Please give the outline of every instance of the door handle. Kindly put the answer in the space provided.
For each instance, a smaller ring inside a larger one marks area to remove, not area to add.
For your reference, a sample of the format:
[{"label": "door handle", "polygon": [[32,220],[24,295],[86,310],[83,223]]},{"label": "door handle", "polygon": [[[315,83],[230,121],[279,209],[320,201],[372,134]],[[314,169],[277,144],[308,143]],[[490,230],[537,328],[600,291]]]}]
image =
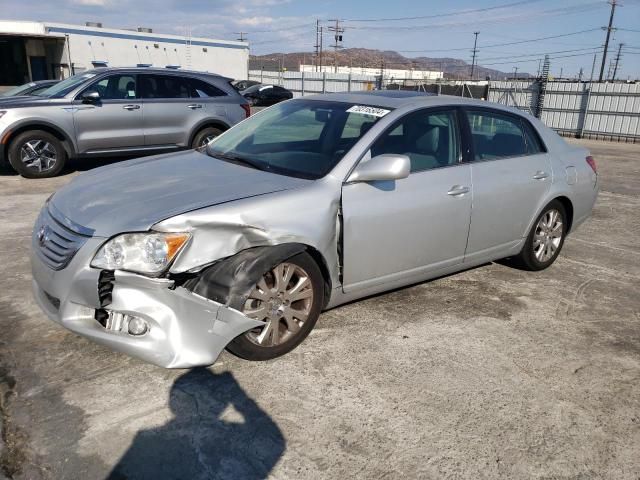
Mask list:
[{"label": "door handle", "polygon": [[534,173],[533,179],[539,180],[543,180],[550,176],[549,175],[549,174],[543,171],[537,171],[535,175]]},{"label": "door handle", "polygon": [[453,196],[460,196],[465,194],[469,192],[470,188],[465,186],[455,185],[451,187],[451,188],[447,193],[448,195]]},{"label": "door handle", "polygon": [[126,105],[122,107],[123,109],[131,111],[134,110],[140,109],[140,106],[138,105]]},{"label": "door handle", "polygon": [[193,110],[202,108],[202,105],[200,104],[191,104],[186,107],[189,108]]}]

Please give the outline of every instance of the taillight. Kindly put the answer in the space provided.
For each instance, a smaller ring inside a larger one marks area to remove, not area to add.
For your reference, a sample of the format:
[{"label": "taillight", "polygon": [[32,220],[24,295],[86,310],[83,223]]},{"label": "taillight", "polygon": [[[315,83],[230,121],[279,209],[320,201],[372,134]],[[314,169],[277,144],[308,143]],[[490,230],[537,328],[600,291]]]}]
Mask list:
[{"label": "taillight", "polygon": [[248,118],[251,114],[251,108],[249,104],[241,104],[241,106],[245,111],[245,118]]},{"label": "taillight", "polygon": [[586,161],[595,173],[597,174],[597,168],[596,163],[593,157],[591,156],[587,156],[586,159]]}]

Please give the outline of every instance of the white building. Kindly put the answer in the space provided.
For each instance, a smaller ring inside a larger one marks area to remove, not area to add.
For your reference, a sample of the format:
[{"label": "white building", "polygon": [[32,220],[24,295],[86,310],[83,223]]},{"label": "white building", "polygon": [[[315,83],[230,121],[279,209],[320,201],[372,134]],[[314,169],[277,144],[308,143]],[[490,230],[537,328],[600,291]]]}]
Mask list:
[{"label": "white building", "polygon": [[[393,79],[432,80],[441,79],[445,75],[440,71],[435,71],[408,69],[396,69],[384,68],[382,71],[385,79]],[[330,65],[323,65],[321,70],[317,70],[315,65],[300,64],[299,72],[313,72],[318,71],[330,73],[338,73],[377,76],[382,72],[380,68],[342,66],[335,67]]]},{"label": "white building", "polygon": [[101,24],[91,23],[84,26],[44,22],[0,21],[0,86],[18,85],[33,80],[65,78],[72,74],[99,66],[146,66],[179,68],[210,72],[238,79],[247,79],[248,70],[249,45],[245,42],[221,40],[154,33],[151,29],[140,28],[133,30],[102,28]]}]

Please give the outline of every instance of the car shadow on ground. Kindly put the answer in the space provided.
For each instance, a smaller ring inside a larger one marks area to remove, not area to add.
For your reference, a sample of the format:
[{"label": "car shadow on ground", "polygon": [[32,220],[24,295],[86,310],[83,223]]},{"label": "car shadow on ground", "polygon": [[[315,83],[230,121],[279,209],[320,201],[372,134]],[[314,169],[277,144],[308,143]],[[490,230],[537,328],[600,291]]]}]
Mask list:
[{"label": "car shadow on ground", "polygon": [[215,373],[205,368],[197,368],[189,371],[176,379],[169,393],[169,407],[175,417],[164,425],[138,432],[129,448],[107,478],[111,480],[156,479],[183,479],[214,478],[241,480],[254,480],[267,478],[272,469],[285,451],[285,440],[281,431],[275,423],[243,390],[230,372]]}]

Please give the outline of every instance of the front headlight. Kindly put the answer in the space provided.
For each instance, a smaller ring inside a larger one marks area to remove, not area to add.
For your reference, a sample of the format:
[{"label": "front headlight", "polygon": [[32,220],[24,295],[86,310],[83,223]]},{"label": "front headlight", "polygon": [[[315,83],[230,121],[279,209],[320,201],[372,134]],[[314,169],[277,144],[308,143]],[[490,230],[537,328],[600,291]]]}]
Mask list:
[{"label": "front headlight", "polygon": [[110,270],[120,269],[145,274],[156,274],[162,272],[171,262],[191,237],[189,233],[166,233],[152,232],[150,233],[138,233],[122,234],[113,238],[102,245],[91,262],[92,267]]}]

